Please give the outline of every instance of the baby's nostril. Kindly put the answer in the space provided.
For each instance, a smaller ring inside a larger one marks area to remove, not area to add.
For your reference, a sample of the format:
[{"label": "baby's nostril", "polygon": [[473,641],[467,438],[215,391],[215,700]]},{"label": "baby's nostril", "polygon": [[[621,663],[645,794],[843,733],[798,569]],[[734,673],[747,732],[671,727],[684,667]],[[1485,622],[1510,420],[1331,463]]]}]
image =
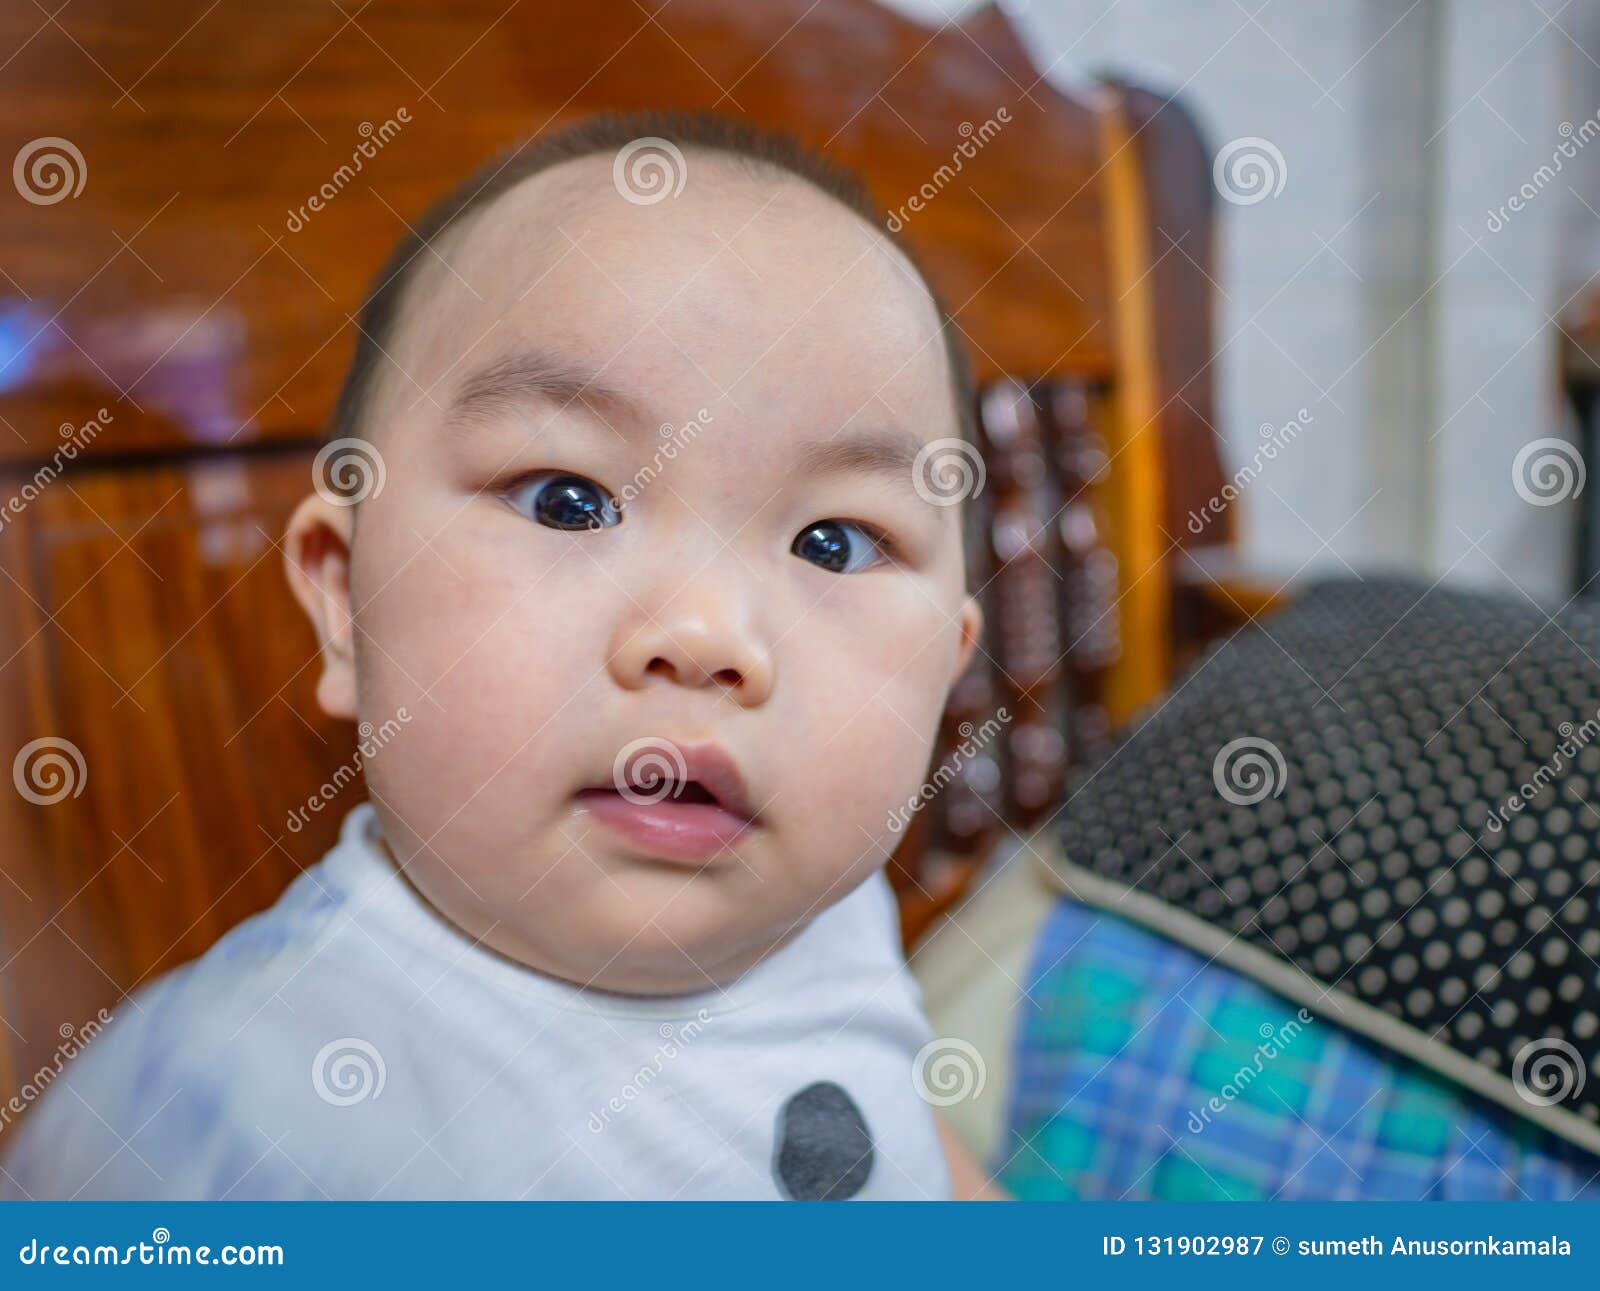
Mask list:
[{"label": "baby's nostril", "polygon": [[[683,671],[669,659],[663,656],[654,656],[645,667],[644,674],[672,681],[682,681],[686,684],[700,684],[699,680],[707,675],[691,660],[687,669]],[[710,681],[719,686],[731,689],[743,686],[743,674],[736,668],[722,668],[710,674]]]}]

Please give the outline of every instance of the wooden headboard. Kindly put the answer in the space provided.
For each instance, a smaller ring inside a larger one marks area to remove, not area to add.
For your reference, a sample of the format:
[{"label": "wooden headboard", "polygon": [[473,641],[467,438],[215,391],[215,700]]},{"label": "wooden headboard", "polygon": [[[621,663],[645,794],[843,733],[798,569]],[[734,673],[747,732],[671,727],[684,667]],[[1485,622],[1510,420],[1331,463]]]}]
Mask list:
[{"label": "wooden headboard", "polygon": [[0,204],[0,566],[0,745],[19,787],[0,796],[0,1095],[8,1096],[54,1062],[62,1039],[271,900],[331,844],[341,810],[286,832],[286,813],[350,758],[357,734],[316,709],[314,640],[285,587],[279,542],[333,403],[365,284],[399,233],[445,188],[508,144],[603,108],[710,108],[781,126],[861,171],[946,300],[980,378],[988,463],[987,641],[951,708],[944,755],[1000,704],[1015,718],[908,832],[893,868],[910,934],[942,908],[998,829],[1046,816],[1067,765],[1162,688],[1173,659],[1173,551],[1195,540],[1182,519],[1222,483],[1211,419],[1211,194],[1207,153],[1181,107],[1132,85],[1109,83],[1072,98],[1045,83],[997,8],[931,31],[867,0],[535,2],[461,0],[448,6],[284,0],[269,13],[193,0],[81,1],[56,18],[26,5],[0,12],[0,45],[13,53],[0,92],[14,183]]}]

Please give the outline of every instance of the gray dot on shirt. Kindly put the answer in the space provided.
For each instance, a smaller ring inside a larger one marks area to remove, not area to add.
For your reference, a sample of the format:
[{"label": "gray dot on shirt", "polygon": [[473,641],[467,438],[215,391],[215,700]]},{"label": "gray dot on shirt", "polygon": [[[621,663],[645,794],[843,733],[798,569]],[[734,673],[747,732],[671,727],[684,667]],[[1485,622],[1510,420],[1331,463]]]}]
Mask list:
[{"label": "gray dot on shirt", "polygon": [[774,1176],[782,1192],[793,1200],[847,1200],[859,1192],[869,1179],[874,1159],[873,1138],[862,1113],[844,1089],[829,1080],[811,1084],[790,1097],[779,1114],[775,1137]]}]

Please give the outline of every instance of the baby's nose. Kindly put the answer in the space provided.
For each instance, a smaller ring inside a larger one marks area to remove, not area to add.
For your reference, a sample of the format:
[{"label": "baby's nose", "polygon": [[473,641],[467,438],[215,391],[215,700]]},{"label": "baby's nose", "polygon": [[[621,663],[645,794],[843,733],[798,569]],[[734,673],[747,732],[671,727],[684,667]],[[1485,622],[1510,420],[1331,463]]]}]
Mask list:
[{"label": "baby's nose", "polygon": [[609,667],[618,683],[628,689],[641,689],[657,681],[693,688],[719,687],[745,706],[758,706],[770,696],[774,679],[771,653],[742,609],[735,605],[692,604],[681,601],[635,625],[612,654]]}]

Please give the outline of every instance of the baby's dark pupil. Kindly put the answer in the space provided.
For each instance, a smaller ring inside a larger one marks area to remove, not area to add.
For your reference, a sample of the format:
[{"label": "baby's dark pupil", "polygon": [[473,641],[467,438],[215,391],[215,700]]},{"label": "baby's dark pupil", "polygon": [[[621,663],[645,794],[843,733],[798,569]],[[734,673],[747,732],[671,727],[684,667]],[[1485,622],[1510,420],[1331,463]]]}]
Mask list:
[{"label": "baby's dark pupil", "polygon": [[848,537],[839,525],[826,523],[813,526],[801,534],[794,547],[795,553],[804,559],[831,571],[842,571],[848,564],[850,553]]},{"label": "baby's dark pupil", "polygon": [[574,477],[564,477],[550,481],[539,494],[535,504],[535,512],[541,522],[556,528],[570,529],[599,528],[603,521],[604,502],[592,484]]}]

